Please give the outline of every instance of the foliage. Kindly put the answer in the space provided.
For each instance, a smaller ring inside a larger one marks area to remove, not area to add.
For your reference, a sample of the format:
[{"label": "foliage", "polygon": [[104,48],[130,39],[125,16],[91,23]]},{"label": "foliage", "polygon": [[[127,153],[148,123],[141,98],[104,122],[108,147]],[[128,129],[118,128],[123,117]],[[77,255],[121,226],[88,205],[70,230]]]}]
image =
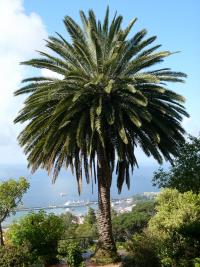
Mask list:
[{"label": "foliage", "polygon": [[196,258],[195,260],[194,258],[194,267],[200,267],[200,258]]},{"label": "foliage", "polygon": [[140,232],[146,227],[149,220],[153,215],[154,211],[154,202],[152,201],[147,201],[145,202],[139,203],[134,207],[133,208],[132,212],[127,213],[119,214],[118,215],[113,217],[112,223],[113,227],[113,234],[116,241],[125,241],[131,238],[133,234]]},{"label": "foliage", "polygon": [[118,262],[120,261],[120,259],[119,255],[113,252],[109,253],[111,252],[107,251],[104,249],[99,248],[96,252],[94,256],[92,258],[92,262],[93,262],[98,265],[105,265]]},{"label": "foliage", "polygon": [[15,210],[17,206],[21,203],[22,203],[22,198],[23,196],[26,192],[29,187],[29,184],[25,178],[21,177],[18,181],[11,179],[8,180],[3,182],[0,182],[0,243],[3,244],[3,238],[2,233],[1,224],[6,218],[10,216],[10,214],[15,214]]},{"label": "foliage", "polygon": [[0,247],[0,266],[3,267],[29,267],[32,263],[32,257],[30,254],[27,246],[21,246],[17,248],[18,247],[10,246],[11,245],[8,245]]},{"label": "foliage", "polygon": [[78,220],[77,217],[68,212],[59,216],[62,218],[64,225],[64,230],[63,239],[68,239],[70,238],[78,240],[81,247],[81,248],[85,249],[92,245],[93,244],[93,240],[97,238],[97,237],[96,216],[93,209],[89,209],[87,214],[85,217],[83,224],[78,224]]},{"label": "foliage", "polygon": [[93,209],[88,209],[88,213],[85,217],[83,224],[78,224],[78,220],[77,217],[68,212],[59,216],[62,218],[64,225],[64,230],[63,239],[68,240],[66,239],[71,239],[78,240],[79,246],[83,249],[88,249],[95,242],[93,242],[97,237],[96,217]]},{"label": "foliage", "polygon": [[194,259],[200,256],[200,241],[199,237],[200,237],[199,231],[200,227],[200,195],[194,194],[191,192],[180,193],[175,189],[165,189],[158,195],[156,208],[157,212],[155,216],[150,219],[148,229],[154,237],[159,242],[158,251],[159,256],[162,262],[163,266],[181,266],[188,267],[192,266]]},{"label": "foliage", "polygon": [[126,242],[116,242],[117,250],[124,250],[125,249],[125,245],[124,247],[125,243]]},{"label": "foliage", "polygon": [[117,211],[113,208],[111,208],[111,219],[113,220],[117,215]]},{"label": "foliage", "polygon": [[161,167],[157,172],[154,173],[153,182],[154,185],[160,188],[167,188],[165,187],[175,188],[181,192],[192,191],[195,193],[200,193],[200,137],[197,138],[190,136],[188,142],[184,144],[184,145],[180,147],[178,156],[175,158],[174,163],[168,172],[164,171]]},{"label": "foliage", "polygon": [[79,224],[76,229],[75,231],[75,235],[77,238],[80,237],[87,237],[91,239],[91,240],[96,239],[97,235],[97,230],[95,225],[91,226],[91,225],[85,222],[83,224]]},{"label": "foliage", "polygon": [[84,219],[84,222],[90,225],[91,225],[91,226],[96,224],[96,216],[95,212],[93,208],[89,207],[88,210],[88,212]]},{"label": "foliage", "polygon": [[156,208],[157,212],[155,216],[151,219],[149,225],[153,230],[161,228],[167,230],[179,229],[181,226],[191,224],[189,223],[197,222],[200,218],[200,195],[194,194],[191,192],[180,193],[175,189],[165,189],[157,196],[156,203]]},{"label": "foliage", "polygon": [[147,214],[152,215],[155,213],[155,201],[153,200],[145,200],[147,201],[142,201],[138,202],[134,207],[133,205],[132,212],[143,212]]},{"label": "foliage", "polygon": [[[80,224],[76,227],[75,232],[75,236],[80,239],[80,243],[81,247],[85,249],[92,245],[93,245],[95,238],[96,240],[98,235],[97,232],[96,217],[94,209],[90,208],[89,207],[87,215],[85,216],[83,224]],[[82,237],[84,238],[81,238]]]},{"label": "foliage", "polygon": [[90,206],[88,210],[88,211],[84,218],[84,222],[83,224],[79,224],[76,230],[76,235],[77,237],[82,235],[83,236],[88,237],[92,240],[93,240],[97,238],[97,227],[96,220],[97,222],[95,211]]},{"label": "foliage", "polygon": [[6,181],[2,182],[0,182],[0,222],[3,222],[11,213],[14,214],[15,212],[16,207],[21,203],[22,203],[22,198],[23,196],[26,192],[29,187],[29,184],[25,178],[22,177],[17,181],[13,179],[10,179]]},{"label": "foliage", "polygon": [[36,259],[41,258],[43,262],[50,263],[54,263],[56,258],[57,252],[57,248],[58,240],[60,240],[64,231],[63,222],[59,217],[53,214],[48,215],[43,211],[36,213],[31,213],[26,216],[22,218],[16,223],[12,224],[9,230],[8,235],[9,239],[11,240],[12,244],[19,247],[25,242],[30,244],[30,253],[35,256]]},{"label": "foliage", "polygon": [[147,226],[148,220],[149,222],[150,217],[148,214],[142,213],[134,213],[130,212],[130,213],[119,214],[118,216],[114,218],[112,222],[113,228],[113,234],[116,241],[125,241],[130,238],[131,238],[132,235],[137,232],[141,232],[145,226]]},{"label": "foliage", "polygon": [[61,220],[62,218],[64,231],[63,235],[63,239],[71,238],[76,237],[76,236],[75,232],[77,227],[78,227],[78,221],[77,217],[72,214],[73,213],[67,212],[65,213],[60,215]]},{"label": "foliage", "polygon": [[62,214],[61,213],[60,217],[63,221],[63,223],[65,227],[65,228],[72,224],[74,224],[78,223],[78,218],[76,216],[69,212],[66,212]]},{"label": "foliage", "polygon": [[66,263],[67,263],[69,267],[80,267],[84,266],[83,264],[83,260],[82,256],[81,249],[78,243],[74,241],[68,242],[70,241],[60,240],[58,246],[58,258],[60,259],[64,259]]},{"label": "foliage", "polygon": [[132,196],[132,198],[135,204],[136,203],[140,203],[142,201],[147,201],[148,199],[148,197],[146,195],[136,194]]},{"label": "foliage", "polygon": [[132,238],[131,240],[127,241],[125,246],[127,250],[129,253],[128,259],[125,261],[124,266],[137,267],[159,267],[161,266],[160,261],[156,252],[156,244],[154,239],[153,238],[149,238],[146,234],[142,233],[144,234],[135,234]]}]

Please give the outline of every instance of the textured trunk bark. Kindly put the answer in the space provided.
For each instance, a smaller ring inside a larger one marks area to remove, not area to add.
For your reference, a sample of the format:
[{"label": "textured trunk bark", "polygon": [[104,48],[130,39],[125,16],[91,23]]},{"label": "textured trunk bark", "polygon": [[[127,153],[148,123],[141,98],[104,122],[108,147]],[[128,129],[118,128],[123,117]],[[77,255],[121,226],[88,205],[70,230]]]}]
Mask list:
[{"label": "textured trunk bark", "polygon": [[102,177],[102,173],[103,173],[100,168],[98,171],[98,202],[99,206],[98,223],[99,241],[99,245],[100,249],[106,250],[108,252],[116,253],[116,248],[112,233],[111,213],[110,196],[110,181],[109,181],[104,177]]},{"label": "textured trunk bark", "polygon": [[0,225],[0,246],[3,246],[4,244],[3,236],[3,232],[1,222]]}]

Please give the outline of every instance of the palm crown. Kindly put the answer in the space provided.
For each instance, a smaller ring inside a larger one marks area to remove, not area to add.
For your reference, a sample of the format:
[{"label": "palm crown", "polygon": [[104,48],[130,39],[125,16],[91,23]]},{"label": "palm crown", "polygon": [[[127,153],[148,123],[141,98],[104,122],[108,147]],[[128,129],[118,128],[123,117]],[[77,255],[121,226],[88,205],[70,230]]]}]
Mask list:
[{"label": "palm crown", "polygon": [[71,167],[72,172],[75,168],[80,193],[82,178],[82,169],[84,168],[85,176],[88,183],[92,176],[96,177],[96,168],[102,164],[109,184],[111,184],[112,174],[115,168],[118,176],[117,184],[120,192],[124,181],[130,186],[129,167],[133,169],[137,162],[134,151],[138,143],[147,156],[153,156],[160,164],[163,158],[172,161],[172,156],[176,155],[179,144],[184,141],[184,131],[180,124],[183,116],[188,116],[183,106],[184,98],[168,89],[166,82],[182,82],[186,76],[184,73],[172,71],[168,68],[152,70],[155,64],[162,62],[164,58],[172,54],[167,51],[157,51],[161,45],[147,47],[156,40],[156,36],[145,38],[147,31],[143,29],[128,40],[127,36],[137,19],[132,20],[126,29],[122,29],[122,16],[115,15],[113,19],[109,24],[109,11],[108,9],[103,23],[96,20],[93,11],[89,11],[88,18],[84,13],[80,12],[83,28],[78,25],[68,16],[64,19],[65,26],[72,39],[71,43],[67,42],[60,34],[47,40],[47,47],[54,51],[53,55],[41,52],[41,58],[34,59],[22,63],[38,68],[45,68],[62,75],[62,79],[47,77],[36,77],[25,79],[28,84],[15,92],[16,95],[29,93],[24,106],[14,122],[24,122],[28,120],[28,124],[19,136],[19,142],[25,149],[29,163],[33,171],[40,167],[46,168],[50,173],[53,168],[55,181],[62,166]]}]

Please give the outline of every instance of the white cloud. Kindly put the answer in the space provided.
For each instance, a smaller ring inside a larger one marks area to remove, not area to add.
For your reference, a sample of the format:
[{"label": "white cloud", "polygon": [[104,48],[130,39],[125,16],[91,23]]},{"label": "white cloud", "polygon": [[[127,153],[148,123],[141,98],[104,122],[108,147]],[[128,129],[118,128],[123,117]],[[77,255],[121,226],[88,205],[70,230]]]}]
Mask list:
[{"label": "white cloud", "polygon": [[47,77],[55,78],[59,79],[63,79],[64,77],[64,76],[60,74],[47,69],[42,69],[41,72],[42,76]]},{"label": "white cloud", "polygon": [[[20,127],[13,125],[13,120],[22,105],[22,98],[13,98],[13,92],[20,86],[20,81],[24,78],[26,74],[24,69],[19,63],[34,56],[35,50],[42,49],[44,46],[44,40],[47,36],[45,26],[41,18],[36,13],[26,14],[24,9],[22,0],[0,0],[0,62],[1,60],[0,69],[0,152],[0,163],[8,163],[11,159],[16,162],[24,159],[16,141],[16,137]],[[19,152],[19,156],[15,155]]]}]

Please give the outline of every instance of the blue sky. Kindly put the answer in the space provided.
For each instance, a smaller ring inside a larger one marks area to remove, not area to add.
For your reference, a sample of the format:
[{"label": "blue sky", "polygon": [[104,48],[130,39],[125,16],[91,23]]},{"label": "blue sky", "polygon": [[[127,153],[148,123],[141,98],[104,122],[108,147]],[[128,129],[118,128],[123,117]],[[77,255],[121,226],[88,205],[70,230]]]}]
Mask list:
[{"label": "blue sky", "polygon": [[[124,20],[123,24],[125,27],[133,17],[139,17],[133,32],[146,27],[150,35],[158,35],[157,43],[163,45],[163,50],[178,51],[182,53],[174,54],[163,64],[177,71],[183,71],[189,75],[185,84],[172,85],[171,88],[185,96],[187,100],[186,106],[191,118],[184,121],[183,123],[187,131],[196,136],[200,131],[199,123],[200,111],[199,105],[200,93],[199,85],[200,83],[200,69],[199,65],[200,53],[200,30],[199,32],[200,18],[199,14],[200,8],[200,1],[194,0],[170,0],[166,1],[154,0],[141,0],[139,1],[127,0],[122,1],[116,0],[107,1],[103,0],[99,1],[91,0],[75,0],[71,1],[63,0],[0,0],[0,56],[2,63],[0,69],[1,90],[0,109],[0,164],[17,163],[23,164],[26,163],[22,150],[17,144],[16,137],[22,128],[20,125],[13,125],[12,121],[21,107],[23,99],[13,98],[13,91],[20,86],[20,80],[30,74],[27,70],[19,66],[19,62],[32,57],[36,55],[34,51],[44,49],[44,39],[56,32],[62,33],[67,37],[62,20],[65,15],[69,15],[78,22],[80,22],[79,11],[81,9],[87,12],[88,9],[92,8],[99,19],[103,19],[106,8],[109,4],[111,15],[116,11],[124,16]],[[139,152],[140,161],[145,162],[149,162]]]}]

